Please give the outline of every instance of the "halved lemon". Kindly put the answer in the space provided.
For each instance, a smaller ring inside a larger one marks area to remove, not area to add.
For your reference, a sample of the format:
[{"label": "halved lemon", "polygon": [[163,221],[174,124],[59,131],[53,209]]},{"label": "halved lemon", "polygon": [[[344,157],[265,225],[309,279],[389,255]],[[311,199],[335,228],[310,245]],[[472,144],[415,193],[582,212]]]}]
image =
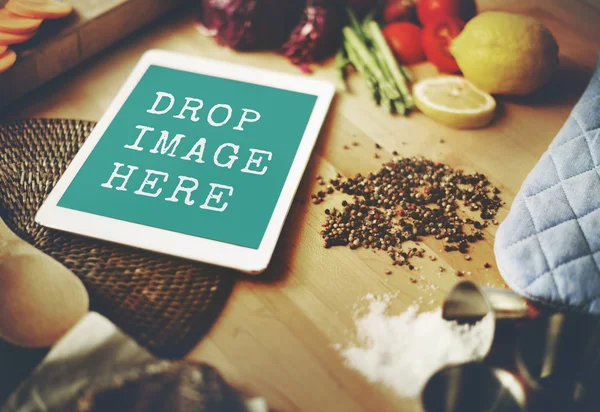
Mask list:
[{"label": "halved lemon", "polygon": [[416,106],[427,116],[446,126],[458,129],[471,129],[483,127],[493,119],[496,103],[493,97],[487,93],[480,90],[462,77],[456,76],[442,76],[423,80],[415,84],[413,88],[413,94]]}]

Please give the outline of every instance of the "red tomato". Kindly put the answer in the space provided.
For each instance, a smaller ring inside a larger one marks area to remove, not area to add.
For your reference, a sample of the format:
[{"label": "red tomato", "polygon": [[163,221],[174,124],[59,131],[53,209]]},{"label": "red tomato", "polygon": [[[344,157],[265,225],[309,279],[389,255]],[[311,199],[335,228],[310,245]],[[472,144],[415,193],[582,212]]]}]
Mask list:
[{"label": "red tomato", "polygon": [[460,18],[466,22],[476,14],[476,6],[474,0],[420,0],[417,4],[417,15],[420,21],[424,26],[449,17],[455,17]]},{"label": "red tomato", "polygon": [[441,72],[451,73],[458,72],[459,68],[454,58],[451,54],[448,49],[451,42],[462,30],[465,24],[461,19],[450,17],[432,24],[429,24],[424,27],[422,33],[422,44],[424,52],[428,60],[434,64]]},{"label": "red tomato", "polygon": [[406,64],[411,64],[425,60],[425,56],[423,50],[421,38],[421,30],[416,24],[405,22],[398,22],[387,25],[382,31],[389,45],[399,62]]}]

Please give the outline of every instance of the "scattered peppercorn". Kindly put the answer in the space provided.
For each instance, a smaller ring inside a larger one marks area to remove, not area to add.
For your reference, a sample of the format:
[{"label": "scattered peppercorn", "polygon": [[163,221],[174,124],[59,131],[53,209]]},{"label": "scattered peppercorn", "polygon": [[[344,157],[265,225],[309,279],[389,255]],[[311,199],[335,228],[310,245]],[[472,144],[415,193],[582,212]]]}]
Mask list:
[{"label": "scattered peppercorn", "polygon": [[383,147],[377,143],[375,143],[375,144],[376,149],[380,149]]},{"label": "scattered peppercorn", "polygon": [[346,145],[345,145],[342,147],[346,150],[347,150],[350,148]]},{"label": "scattered peppercorn", "polygon": [[375,153],[374,156],[375,159],[379,159],[380,157],[378,153]]},{"label": "scattered peppercorn", "polygon": [[387,275],[391,275],[392,273],[392,271],[390,270],[386,270],[385,273]]},{"label": "scattered peppercorn", "polygon": [[415,284],[417,283],[417,279],[411,277],[410,280],[411,283]]},{"label": "scattered peppercorn", "polygon": [[[504,202],[495,195],[491,195],[491,186],[485,175],[478,173],[466,174],[461,170],[455,170],[444,164],[419,157],[397,159],[385,163],[378,172],[366,175],[358,174],[352,178],[344,178],[339,175],[334,179],[330,179],[327,192],[320,191],[312,197],[313,203],[318,204],[328,195],[335,191],[350,195],[353,199],[341,201],[342,209],[330,208],[325,222],[322,236],[327,246],[349,246],[354,249],[359,247],[376,249],[385,251],[396,265],[407,265],[413,270],[410,260],[415,257],[424,257],[425,249],[401,247],[407,241],[417,242],[424,237],[431,236],[444,241],[445,252],[459,251],[464,254],[468,252],[471,243],[483,239],[483,229],[487,227],[487,222],[462,217],[461,207],[479,210],[483,218],[494,217]],[[465,259],[470,260],[470,256],[466,254]]]},{"label": "scattered peppercorn", "polygon": [[396,156],[398,155],[398,152],[394,150],[392,153],[395,157]]},{"label": "scattered peppercorn", "polygon": [[458,277],[462,277],[466,275],[465,274],[463,271],[460,270],[456,272],[456,276]]},{"label": "scattered peppercorn", "polygon": [[469,261],[473,259],[471,257],[470,255],[466,255],[464,256],[465,260]]},{"label": "scattered peppercorn", "polygon": [[491,264],[486,262],[484,265],[484,268],[488,269],[492,267],[492,266]]}]

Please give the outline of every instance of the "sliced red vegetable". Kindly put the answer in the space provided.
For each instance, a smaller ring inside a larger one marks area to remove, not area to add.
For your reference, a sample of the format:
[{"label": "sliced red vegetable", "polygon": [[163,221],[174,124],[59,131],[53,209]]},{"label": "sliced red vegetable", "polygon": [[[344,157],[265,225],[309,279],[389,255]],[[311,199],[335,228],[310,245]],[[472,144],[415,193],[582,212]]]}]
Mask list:
[{"label": "sliced red vegetable", "polygon": [[422,45],[421,38],[421,29],[415,24],[407,22],[398,22],[387,25],[383,30],[383,33],[389,45],[398,61],[404,64],[413,64],[425,60],[425,56]]},{"label": "sliced red vegetable", "polygon": [[461,19],[449,17],[445,19],[437,21],[436,23],[426,25],[422,31],[422,46],[427,59],[437,67],[439,71],[447,73],[454,73],[460,70],[454,58],[451,54],[448,49],[452,39],[459,35],[465,24]]}]

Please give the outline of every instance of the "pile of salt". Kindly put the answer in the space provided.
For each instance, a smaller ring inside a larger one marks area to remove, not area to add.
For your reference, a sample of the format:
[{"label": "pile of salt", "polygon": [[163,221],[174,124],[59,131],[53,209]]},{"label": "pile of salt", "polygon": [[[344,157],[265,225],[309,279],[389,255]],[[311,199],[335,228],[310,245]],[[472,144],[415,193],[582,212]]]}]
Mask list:
[{"label": "pile of salt", "polygon": [[359,371],[371,382],[381,383],[389,387],[402,397],[413,397],[419,395],[428,378],[436,371],[445,366],[480,359],[486,355],[492,343],[494,332],[493,318],[488,316],[474,326],[462,325],[444,320],[440,309],[430,312],[418,313],[418,307],[412,306],[405,312],[396,316],[390,316],[387,312],[392,298],[389,294],[378,298],[368,294],[365,299],[370,303],[366,315],[355,315],[355,320],[358,344],[338,348],[348,366]]}]

